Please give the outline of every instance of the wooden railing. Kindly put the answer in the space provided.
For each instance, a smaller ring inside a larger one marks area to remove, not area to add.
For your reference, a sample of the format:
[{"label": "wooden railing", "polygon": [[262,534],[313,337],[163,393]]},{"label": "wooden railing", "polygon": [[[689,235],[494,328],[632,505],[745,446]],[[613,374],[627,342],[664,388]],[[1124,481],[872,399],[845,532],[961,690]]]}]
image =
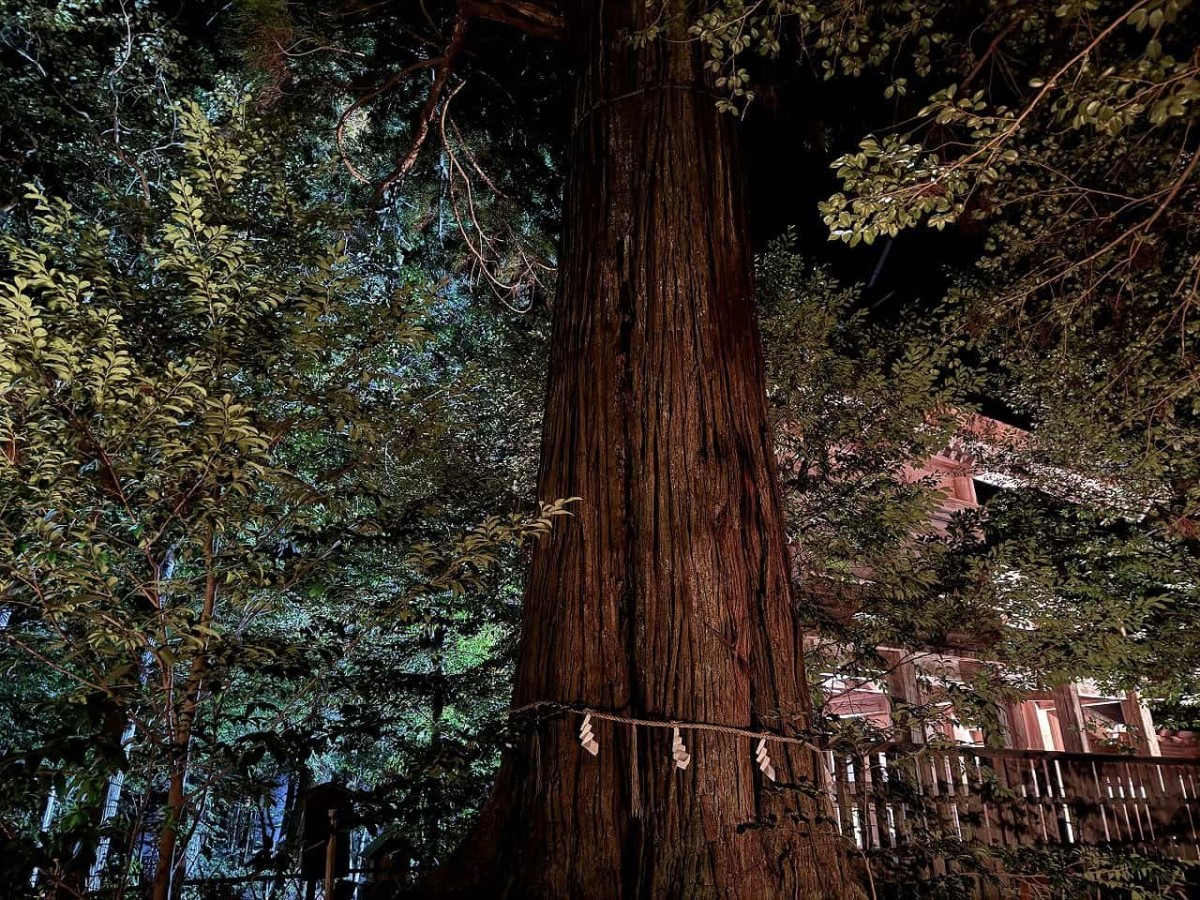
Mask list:
[{"label": "wooden railing", "polygon": [[967,748],[950,750],[889,746],[862,755],[825,751],[834,814],[843,833],[864,850],[897,850],[923,840],[954,840],[994,847],[1101,845],[1135,848],[1164,858],[1200,860],[1200,761],[1141,757]]}]

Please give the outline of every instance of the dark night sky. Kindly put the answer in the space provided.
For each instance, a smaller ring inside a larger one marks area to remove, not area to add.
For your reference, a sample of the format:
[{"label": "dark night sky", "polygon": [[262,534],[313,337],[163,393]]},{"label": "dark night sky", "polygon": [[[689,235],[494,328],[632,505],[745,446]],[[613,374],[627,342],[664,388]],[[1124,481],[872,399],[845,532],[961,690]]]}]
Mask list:
[{"label": "dark night sky", "polygon": [[970,266],[979,249],[979,241],[953,228],[940,232],[922,227],[903,232],[889,245],[886,239],[852,249],[839,242],[830,242],[816,205],[840,187],[830,163],[843,153],[855,150],[861,137],[888,124],[897,115],[892,101],[883,100],[883,84],[875,77],[826,83],[799,69],[791,79],[771,89],[747,112],[742,129],[742,152],[750,199],[754,241],[759,248],[791,226],[797,233],[802,254],[827,265],[845,282],[865,285],[863,301],[883,316],[908,304],[931,304],[944,294],[948,272]]},{"label": "dark night sky", "polygon": [[[791,78],[769,90],[750,108],[742,124],[741,150],[750,204],[751,223],[755,245],[760,249],[791,226],[798,238],[798,250],[809,259],[827,265],[843,282],[862,286],[862,302],[875,320],[886,321],[909,309],[933,309],[942,299],[955,274],[971,270],[982,249],[982,237],[955,226],[939,231],[922,226],[901,232],[894,240],[884,239],[854,248],[828,240],[828,231],[819,214],[818,203],[840,188],[830,163],[844,153],[856,150],[861,138],[916,110],[897,110],[893,101],[884,100],[882,80],[868,77],[827,82],[797,68]],[[1022,427],[1031,423],[990,396],[973,398],[985,414]]]}]

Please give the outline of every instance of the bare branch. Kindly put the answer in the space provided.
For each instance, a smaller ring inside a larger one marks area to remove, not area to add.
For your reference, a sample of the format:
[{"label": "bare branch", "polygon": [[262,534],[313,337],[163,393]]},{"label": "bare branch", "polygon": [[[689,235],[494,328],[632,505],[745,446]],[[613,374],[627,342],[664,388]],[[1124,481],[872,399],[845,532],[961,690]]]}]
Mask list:
[{"label": "bare branch", "polygon": [[1015,15],[1001,31],[997,33],[982,55],[978,59],[976,64],[960,84],[960,93],[965,95],[967,89],[974,80],[983,70],[989,61],[997,52],[1001,44],[1016,28],[1023,20],[1023,16]]},{"label": "bare branch", "polygon": [[415,164],[432,126],[439,100],[465,42],[469,17],[460,6],[449,43],[443,56],[430,92],[419,117],[413,139],[408,151],[377,187],[373,194],[376,205],[389,187],[406,176]]},{"label": "bare branch", "polygon": [[441,64],[446,57],[436,57],[416,62],[389,77],[383,84],[358,99],[341,114],[336,127],[336,142],[343,163],[354,178],[364,184],[372,183],[350,160],[344,144],[344,129],[349,118],[355,111],[371,101],[395,88],[402,81],[418,70]]}]

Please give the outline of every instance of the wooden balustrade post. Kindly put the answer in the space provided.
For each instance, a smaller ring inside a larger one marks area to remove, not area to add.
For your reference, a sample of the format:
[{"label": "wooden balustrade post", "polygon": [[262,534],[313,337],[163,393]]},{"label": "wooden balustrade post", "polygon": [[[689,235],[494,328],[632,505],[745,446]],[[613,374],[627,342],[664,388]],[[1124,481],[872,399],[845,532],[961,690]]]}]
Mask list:
[{"label": "wooden balustrade post", "polygon": [[1077,686],[1073,683],[1058,686],[1053,689],[1053,696],[1065,752],[1086,753],[1090,752],[1090,743],[1086,728],[1086,722],[1080,701]]},{"label": "wooden balustrade post", "polygon": [[1161,750],[1151,714],[1136,691],[1131,690],[1126,693],[1121,705],[1125,723],[1137,754],[1147,756],[1161,756]]},{"label": "wooden balustrade post", "polygon": [[1025,713],[1025,701],[1018,700],[1003,702],[1002,709],[1004,722],[1003,733],[1004,745],[1007,749],[1020,750],[1030,750],[1034,748],[1030,735]]},{"label": "wooden balustrade post", "polygon": [[[885,678],[892,710],[893,721],[898,721],[896,701],[916,708],[924,703],[923,693],[918,679],[916,667],[912,655],[900,650],[879,650],[888,668]],[[901,743],[921,744],[926,743],[926,734],[923,724],[911,720],[908,728],[898,729],[897,741]]]}]

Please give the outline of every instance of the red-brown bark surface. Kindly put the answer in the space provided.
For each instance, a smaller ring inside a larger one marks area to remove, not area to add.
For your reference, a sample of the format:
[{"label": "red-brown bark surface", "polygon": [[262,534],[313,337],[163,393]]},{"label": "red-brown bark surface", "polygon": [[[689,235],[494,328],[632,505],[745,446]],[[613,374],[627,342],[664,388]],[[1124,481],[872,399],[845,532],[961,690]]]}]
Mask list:
[{"label": "red-brown bark surface", "polygon": [[[661,39],[637,50],[629,40],[647,14],[646,0],[580,0],[564,12],[581,60],[538,492],[545,498],[580,497],[574,515],[535,551],[528,583],[514,706],[551,700],[655,719],[674,719],[802,733],[809,710],[767,412],[762,359],[752,310],[752,262],[735,151],[735,121],[717,110],[696,43]],[[685,771],[672,766],[669,731],[595,722],[601,753],[593,758],[577,742],[577,715],[547,719],[523,735],[504,763],[494,796],[471,843],[436,879],[478,896],[566,898],[858,898],[837,835],[820,814],[820,773],[812,751],[777,743],[771,749],[780,784],[764,782],[747,737],[685,730],[692,761]]]}]

